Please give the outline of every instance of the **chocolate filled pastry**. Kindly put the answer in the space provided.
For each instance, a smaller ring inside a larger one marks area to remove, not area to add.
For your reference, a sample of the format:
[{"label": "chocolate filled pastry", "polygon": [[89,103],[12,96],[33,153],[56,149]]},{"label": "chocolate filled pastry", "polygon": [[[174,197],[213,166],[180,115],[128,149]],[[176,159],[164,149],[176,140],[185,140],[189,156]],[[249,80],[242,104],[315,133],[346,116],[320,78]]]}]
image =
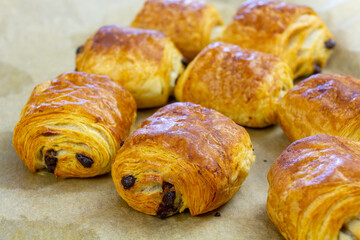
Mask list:
[{"label": "chocolate filled pastry", "polygon": [[126,140],[123,146],[118,152],[112,168],[112,176],[117,190],[121,197],[133,208],[144,213],[164,218],[189,208],[191,215],[202,214],[217,208],[231,199],[238,190],[248,174],[251,164],[255,159],[250,138],[245,129],[235,123],[230,119],[217,112],[192,103],[173,103],[160,109],[138,126],[135,130]]},{"label": "chocolate filled pastry", "polygon": [[360,141],[360,80],[347,75],[323,74],[318,74],[312,76],[307,79],[300,82],[291,90],[287,93],[281,101],[277,109],[278,121],[285,134],[293,141],[309,136],[323,134],[348,137]]},{"label": "chocolate filled pastry", "polygon": [[335,45],[334,37],[320,18],[310,7],[279,2],[263,0],[265,1],[247,1],[242,4],[238,10],[232,21],[224,30],[220,39],[225,42],[236,44],[242,47],[276,54],[282,57],[287,61],[294,73],[294,77],[305,76],[321,72],[325,65]]},{"label": "chocolate filled pastry", "polygon": [[252,50],[243,49],[238,46],[221,42],[215,42],[206,47],[190,64],[178,80],[175,90],[175,95],[178,101],[187,101],[196,103],[206,107],[214,109],[233,119],[238,124],[250,127],[265,127],[270,125],[276,123],[276,106],[282,97],[293,85],[292,72],[288,64],[277,56]]},{"label": "chocolate filled pastry", "polygon": [[304,239],[311,240],[329,239],[334,240],[360,240],[360,142],[349,138],[325,135],[317,135],[298,140],[285,149],[271,167],[268,175],[269,187],[267,203],[267,211],[270,218],[284,237],[288,240],[300,240]]},{"label": "chocolate filled pastry", "polygon": [[156,31],[122,27],[114,25],[101,27],[97,32],[86,41],[85,45],[78,48],[76,56],[76,66],[77,70],[93,74],[107,75],[130,91],[135,98],[138,108],[147,108],[165,105],[173,91],[175,85],[175,81],[184,69],[182,62],[183,57],[171,40],[162,33]]},{"label": "chocolate filled pastry", "polygon": [[205,3],[205,1],[187,0],[147,0],[144,5],[131,24],[132,27],[157,30],[164,33],[171,38],[177,47],[187,59],[189,61],[191,60],[221,32],[223,23],[220,15],[212,4]]},{"label": "chocolate filled pastry", "polygon": [[35,87],[27,103],[21,113],[20,119],[15,128],[13,138],[13,145],[19,157],[33,173],[42,168],[54,173],[56,177],[91,177],[109,172],[116,153],[120,146],[121,141],[127,137],[136,118],[136,104],[130,93],[125,89],[106,76],[91,75],[80,72],[67,72],[54,79],[40,84]]}]

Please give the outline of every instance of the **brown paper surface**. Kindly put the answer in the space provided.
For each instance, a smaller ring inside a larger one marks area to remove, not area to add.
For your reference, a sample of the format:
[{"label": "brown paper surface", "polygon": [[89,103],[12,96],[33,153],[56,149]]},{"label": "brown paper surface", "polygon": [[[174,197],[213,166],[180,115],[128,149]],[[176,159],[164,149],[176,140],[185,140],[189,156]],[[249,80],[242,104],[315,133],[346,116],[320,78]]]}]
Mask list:
[{"label": "brown paper surface", "polygon": [[[17,156],[11,142],[14,127],[18,120],[20,112],[35,85],[74,69],[75,49],[102,25],[112,24],[128,25],[144,2],[140,0],[60,0],[56,1],[34,0],[0,0],[0,117],[0,239],[283,239],[269,219],[266,212],[266,201],[268,185],[266,177],[272,163],[290,142],[279,127],[275,126],[264,129],[248,129],[254,146],[257,159],[242,187],[232,200],[217,210],[204,215],[192,217],[188,212],[162,220],[133,210],[118,195],[112,181],[110,174],[90,179],[56,179],[53,174],[42,172],[34,174],[29,171]],[[349,74],[360,78],[360,0],[288,0],[292,2],[312,6],[326,23],[335,36],[337,43],[336,49],[325,71],[328,72]],[[212,0],[226,21],[229,22],[242,0]],[[153,113],[155,109],[138,112],[137,124]],[[221,212],[221,217],[213,217],[216,211]]]}]

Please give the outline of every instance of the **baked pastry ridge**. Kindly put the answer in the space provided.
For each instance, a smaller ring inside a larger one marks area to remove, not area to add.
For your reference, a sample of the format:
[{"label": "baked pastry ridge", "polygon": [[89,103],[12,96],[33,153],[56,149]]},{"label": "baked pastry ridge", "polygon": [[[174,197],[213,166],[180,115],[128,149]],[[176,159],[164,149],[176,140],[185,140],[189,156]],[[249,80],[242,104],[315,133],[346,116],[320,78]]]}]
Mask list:
[{"label": "baked pastry ridge", "polygon": [[335,47],[335,41],[333,36],[324,23],[314,11],[310,7],[282,2],[264,0],[258,1],[248,0],[243,3],[238,10],[232,21],[224,30],[220,39],[222,41],[236,44],[244,48],[253,49],[269,53],[277,54],[286,60],[294,73],[294,78],[305,76],[321,72],[330,56],[333,48]]},{"label": "baked pastry ridge", "polygon": [[300,82],[283,97],[277,109],[278,121],[285,134],[293,141],[309,136],[323,134],[348,137],[360,141],[360,80],[350,76],[334,74],[316,74]]},{"label": "baked pastry ridge", "polygon": [[193,59],[197,54],[214,39],[221,30],[223,23],[220,15],[212,4],[206,3],[205,1],[185,0],[147,0],[131,24],[132,27],[157,30],[164,33],[171,38],[177,47],[187,59],[189,61]]},{"label": "baked pastry ridge", "polygon": [[161,108],[153,115],[141,123],[126,140],[123,146],[118,152],[112,168],[112,177],[117,190],[121,197],[133,208],[141,212],[163,218],[185,210],[189,208],[191,215],[198,215],[216,209],[231,199],[238,190],[248,174],[250,166],[255,159],[250,138],[246,130],[218,112],[190,103],[174,103]]},{"label": "baked pastry ridge", "polygon": [[130,91],[136,100],[138,108],[146,108],[162,106],[166,104],[169,96],[173,93],[175,82],[184,69],[182,62],[183,57],[171,40],[159,31],[123,27],[116,25],[102,26],[96,33],[87,40],[85,44],[78,49],[76,57],[76,66],[77,70],[93,74],[107,75]]},{"label": "baked pastry ridge", "polygon": [[22,110],[20,119],[14,129],[13,142],[14,147],[19,157],[32,172],[46,168],[49,172],[53,172],[58,177],[91,177],[109,172],[117,150],[120,146],[120,142],[127,137],[136,118],[136,103],[129,92],[106,76],[93,75],[80,72],[67,72],[54,79],[40,84],[35,87],[27,103]]},{"label": "baked pastry ridge", "polygon": [[282,153],[272,166],[268,175],[269,187],[267,205],[267,211],[270,218],[286,239],[306,239],[310,240],[327,239],[360,239],[359,221],[360,207],[360,142],[348,138],[324,135],[316,135],[299,140],[293,143],[286,149]]},{"label": "baked pastry ridge", "polygon": [[276,123],[276,109],[277,105],[288,90],[293,87],[293,83],[292,72],[287,63],[277,56],[253,50],[243,49],[236,45],[222,42],[215,42],[208,45],[188,66],[177,82],[175,90],[175,96],[178,101],[192,102],[218,111],[229,117],[237,123],[244,126],[253,127],[265,127],[270,125]]}]

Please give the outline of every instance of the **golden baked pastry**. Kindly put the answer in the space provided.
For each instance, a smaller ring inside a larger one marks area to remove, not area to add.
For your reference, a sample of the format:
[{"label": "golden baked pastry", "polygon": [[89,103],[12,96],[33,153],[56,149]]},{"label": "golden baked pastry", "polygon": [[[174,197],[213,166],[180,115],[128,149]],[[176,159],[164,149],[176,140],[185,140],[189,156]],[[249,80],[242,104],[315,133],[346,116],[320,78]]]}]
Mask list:
[{"label": "golden baked pastry", "polygon": [[205,1],[187,0],[147,0],[144,5],[131,24],[132,27],[157,30],[164,33],[169,36],[188,61],[192,59],[219,34],[219,32],[222,28],[223,23],[220,15],[212,4],[205,3]]},{"label": "golden baked pastry", "polygon": [[323,74],[318,74],[312,76],[307,79],[300,82],[284,96],[277,109],[278,121],[285,134],[293,141],[309,136],[323,134],[348,137],[360,141],[360,80],[347,75]]},{"label": "golden baked pastry", "polygon": [[58,177],[91,177],[109,172],[116,153],[120,146],[121,141],[127,137],[136,118],[136,104],[132,96],[125,88],[121,87],[107,76],[90,75],[80,72],[67,72],[54,79],[40,84],[35,87],[27,103],[22,110],[20,119],[15,128],[13,138],[13,145],[19,157],[32,172],[46,168],[49,172],[53,172]]},{"label": "golden baked pastry", "polygon": [[316,135],[295,142],[285,149],[271,167],[268,175],[269,187],[267,203],[267,211],[270,218],[285,238],[289,240],[300,240],[304,239],[311,240],[329,239],[334,240],[356,240],[360,238],[360,142],[348,138],[323,135]]},{"label": "golden baked pastry", "polygon": [[182,56],[170,39],[162,33],[156,31],[121,27],[115,25],[101,27],[95,34],[86,41],[85,45],[78,48],[76,58],[76,67],[78,71],[109,76],[121,85],[126,87],[133,95],[136,101],[138,108],[147,108],[161,106],[166,104],[169,96],[172,92],[175,85],[175,81],[184,69],[182,62]]},{"label": "golden baked pastry", "polygon": [[282,97],[293,85],[292,72],[288,64],[276,56],[252,50],[243,49],[238,46],[221,42],[216,42],[207,46],[190,64],[178,80],[175,90],[176,100],[193,102],[218,111],[229,117],[237,123],[244,126],[253,127],[264,127],[276,123],[276,104]]},{"label": "golden baked pastry", "polygon": [[235,124],[232,120],[217,112],[192,103],[173,103],[160,109],[153,115],[145,120],[126,140],[123,146],[118,152],[112,168],[112,176],[119,195],[133,208],[144,213],[164,218],[189,208],[191,215],[201,214],[217,208],[231,199],[238,190],[248,174],[251,163],[255,160],[251,140],[245,129]]},{"label": "golden baked pastry", "polygon": [[294,73],[294,77],[307,76],[313,73],[319,73],[326,63],[335,45],[334,37],[320,18],[310,7],[274,1],[254,1],[250,0],[243,3],[238,10],[231,23],[225,28],[220,39],[225,42],[236,44],[242,47],[276,54],[282,57],[287,61]]}]

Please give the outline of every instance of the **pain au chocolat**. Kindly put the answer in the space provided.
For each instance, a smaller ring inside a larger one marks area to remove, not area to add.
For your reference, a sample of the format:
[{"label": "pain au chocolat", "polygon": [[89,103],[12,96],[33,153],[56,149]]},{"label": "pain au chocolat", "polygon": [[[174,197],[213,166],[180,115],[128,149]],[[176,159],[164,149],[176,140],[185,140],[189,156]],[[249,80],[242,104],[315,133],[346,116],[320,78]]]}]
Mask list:
[{"label": "pain au chocolat", "polygon": [[184,69],[182,62],[183,57],[171,40],[162,33],[157,31],[122,27],[115,25],[110,26],[103,26],[92,36],[77,50],[76,61],[76,65],[77,71],[81,71],[93,74],[107,75],[130,91],[135,98],[138,108],[146,108],[162,106],[167,103],[169,95],[171,95],[175,85],[175,81]]},{"label": "pain au chocolat", "polygon": [[310,7],[282,2],[263,0],[248,0],[241,5],[232,21],[224,30],[220,39],[222,41],[236,44],[242,47],[279,55],[287,61],[294,73],[294,77],[305,76],[320,72],[325,65],[335,45],[334,37],[325,24],[314,11]]},{"label": "pain au chocolat", "polygon": [[277,109],[278,121],[285,134],[293,141],[309,136],[321,134],[334,135],[348,137],[360,141],[360,80],[350,76],[331,74],[316,74],[300,82],[283,97]]},{"label": "pain au chocolat", "polygon": [[276,106],[287,90],[293,87],[292,71],[286,62],[274,55],[260,52],[253,50],[243,49],[236,45],[220,42],[215,42],[207,46],[189,65],[179,79],[176,85],[175,92],[176,99],[180,101],[191,102],[219,111],[239,124],[244,126],[253,127],[265,127],[270,125],[276,123]]},{"label": "pain au chocolat", "polygon": [[173,103],[160,109],[153,115],[142,122],[126,140],[123,146],[118,152],[112,168],[112,177],[117,190],[121,197],[133,208],[141,212],[163,218],[188,209],[192,215],[202,214],[217,208],[231,199],[238,190],[248,174],[251,164],[255,159],[250,138],[245,129],[220,113],[192,103]]},{"label": "pain au chocolat", "polygon": [[284,237],[288,240],[318,240],[322,239],[341,240],[360,240],[360,142],[349,138],[323,135],[316,135],[299,140],[293,143],[286,149],[282,153],[272,166],[268,175],[269,187],[267,203],[267,211],[270,218]]},{"label": "pain au chocolat", "polygon": [[70,177],[91,177],[109,172],[116,153],[120,146],[121,141],[127,137],[136,118],[136,104],[130,93],[125,89],[106,76],[92,75],[80,72],[67,72],[52,80],[42,83],[35,87],[27,103],[23,109],[19,121],[15,127],[13,138],[13,145],[19,157],[32,172],[45,168],[59,177],[65,178]]},{"label": "pain au chocolat", "polygon": [[217,36],[222,28],[223,23],[220,15],[212,4],[206,3],[205,1],[187,0],[147,0],[131,24],[132,27],[157,30],[162,32],[169,36],[188,61],[192,60],[195,56]]}]

